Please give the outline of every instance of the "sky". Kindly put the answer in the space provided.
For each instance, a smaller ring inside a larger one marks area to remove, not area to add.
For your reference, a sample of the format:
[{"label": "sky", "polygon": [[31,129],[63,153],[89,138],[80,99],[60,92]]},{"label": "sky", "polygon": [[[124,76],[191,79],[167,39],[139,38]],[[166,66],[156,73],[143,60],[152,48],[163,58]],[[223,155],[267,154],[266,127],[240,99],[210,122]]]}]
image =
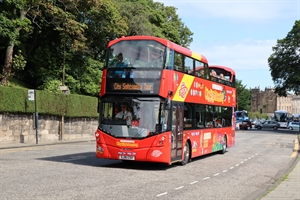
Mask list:
[{"label": "sky", "polygon": [[236,77],[247,89],[259,87],[262,91],[266,88],[274,87],[268,64],[268,59],[274,51],[271,49],[277,45],[277,40],[285,38],[292,29],[296,20],[300,20],[300,0],[153,0],[162,3],[166,6],[172,6],[177,8],[177,13],[182,22],[194,33],[192,37],[193,41],[189,47],[190,50],[205,56],[208,60],[209,65],[222,65],[232,68],[236,73]]}]

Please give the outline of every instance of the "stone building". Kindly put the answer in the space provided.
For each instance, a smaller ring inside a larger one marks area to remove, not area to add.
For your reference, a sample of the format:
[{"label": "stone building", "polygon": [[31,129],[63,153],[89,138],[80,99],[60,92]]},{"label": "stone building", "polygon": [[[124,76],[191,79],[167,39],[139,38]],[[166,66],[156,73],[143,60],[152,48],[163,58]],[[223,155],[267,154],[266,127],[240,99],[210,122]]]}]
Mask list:
[{"label": "stone building", "polygon": [[300,96],[298,96],[291,94],[287,94],[287,97],[280,97],[276,94],[274,93],[274,89],[270,87],[265,89],[264,91],[263,91],[259,89],[261,88],[257,87],[253,89],[251,89],[251,112],[259,112],[261,108],[263,113],[268,113],[271,117],[275,110],[285,110],[292,114],[300,113]]},{"label": "stone building", "polygon": [[294,96],[292,102],[292,113],[295,114],[300,114],[300,96]]}]

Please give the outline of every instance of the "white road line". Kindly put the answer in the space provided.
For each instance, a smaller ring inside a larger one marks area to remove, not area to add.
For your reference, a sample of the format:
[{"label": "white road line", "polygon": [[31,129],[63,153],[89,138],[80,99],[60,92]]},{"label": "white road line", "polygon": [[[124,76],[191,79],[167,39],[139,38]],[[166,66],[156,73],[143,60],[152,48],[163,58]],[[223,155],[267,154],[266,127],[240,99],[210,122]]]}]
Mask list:
[{"label": "white road line", "polygon": [[245,161],[249,160],[247,159],[243,160]]},{"label": "white road line", "polygon": [[159,194],[158,193],[157,197],[164,195],[168,194],[167,193],[167,192]]},{"label": "white road line", "polygon": [[239,164],[236,164],[236,166],[239,166]]},{"label": "white road line", "polygon": [[229,170],[225,170],[223,171],[224,173],[228,171]]},{"label": "white road line", "polygon": [[235,167],[230,167],[230,169],[233,169]]},{"label": "white road line", "polygon": [[195,182],[191,182],[190,184],[194,184],[198,182],[199,181],[193,181]]},{"label": "white road line", "polygon": [[245,162],[242,162],[244,161],[240,162],[242,164]]},{"label": "white road line", "polygon": [[177,190],[183,188],[185,186],[181,186],[177,188],[174,189]]},{"label": "white road line", "polygon": [[201,180],[206,180],[210,178],[211,177],[206,177]]},{"label": "white road line", "polygon": [[212,176],[216,176],[220,174],[218,173],[217,173]]}]

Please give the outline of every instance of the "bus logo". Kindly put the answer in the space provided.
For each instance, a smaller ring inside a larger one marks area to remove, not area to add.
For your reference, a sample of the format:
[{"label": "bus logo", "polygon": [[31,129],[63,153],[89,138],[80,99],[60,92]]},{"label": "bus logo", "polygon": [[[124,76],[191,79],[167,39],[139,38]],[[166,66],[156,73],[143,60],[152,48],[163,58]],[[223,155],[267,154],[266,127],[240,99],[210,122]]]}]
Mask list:
[{"label": "bus logo", "polygon": [[180,87],[179,94],[180,97],[184,99],[188,91],[188,89],[185,83],[183,81]]},{"label": "bus logo", "polygon": [[159,157],[162,153],[162,152],[158,150],[154,150],[151,155],[154,157]]}]

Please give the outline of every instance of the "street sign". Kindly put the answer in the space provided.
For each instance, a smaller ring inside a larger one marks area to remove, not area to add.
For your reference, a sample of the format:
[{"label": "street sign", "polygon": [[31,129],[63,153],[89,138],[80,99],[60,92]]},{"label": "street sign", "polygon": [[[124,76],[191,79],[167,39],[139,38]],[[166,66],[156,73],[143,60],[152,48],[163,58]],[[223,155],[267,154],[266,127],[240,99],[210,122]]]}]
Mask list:
[{"label": "street sign", "polygon": [[67,91],[68,90],[68,86],[60,86],[59,85],[58,90]]},{"label": "street sign", "polygon": [[28,90],[28,100],[30,101],[34,101],[35,99],[35,95],[33,94],[35,94],[34,90]]}]

